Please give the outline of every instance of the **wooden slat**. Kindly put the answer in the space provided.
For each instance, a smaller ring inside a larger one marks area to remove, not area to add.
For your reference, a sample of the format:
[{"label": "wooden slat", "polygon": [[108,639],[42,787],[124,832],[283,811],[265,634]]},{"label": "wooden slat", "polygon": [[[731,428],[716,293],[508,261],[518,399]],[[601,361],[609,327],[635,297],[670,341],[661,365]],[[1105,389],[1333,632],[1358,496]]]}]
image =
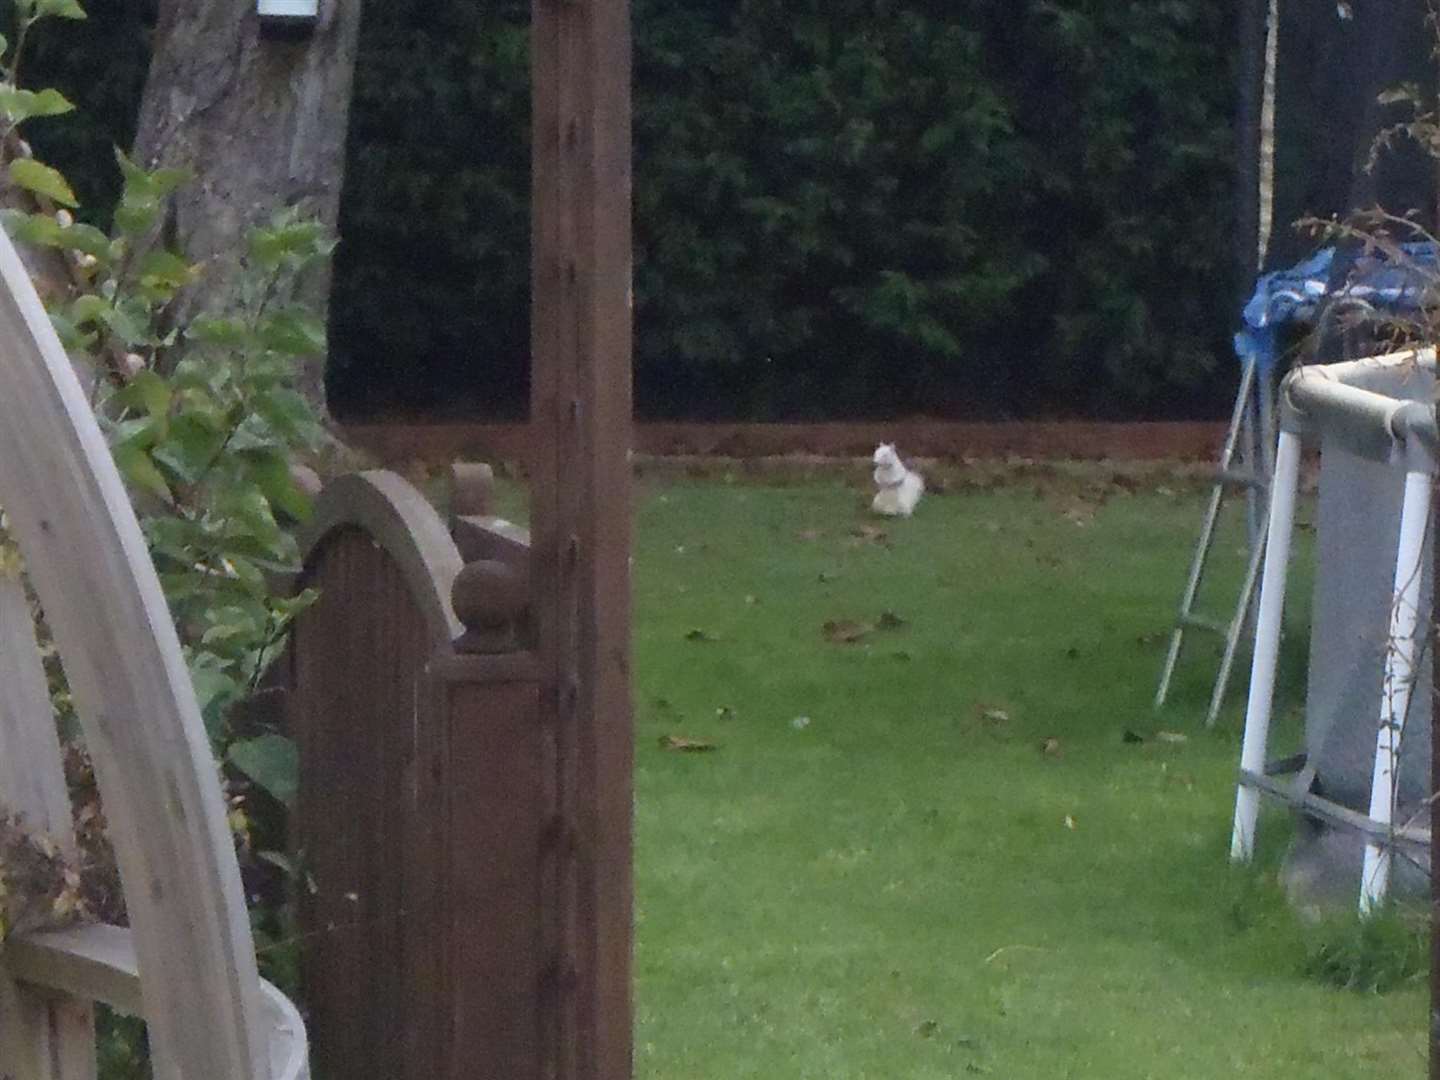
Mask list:
[{"label": "wooden slat", "polygon": [[[102,924],[22,936],[6,941],[3,951],[4,965],[21,980],[48,993],[62,992],[78,1000],[102,1002],[121,1012],[141,1016],[144,1005],[141,976],[130,929]],[[270,984],[260,982],[262,1012],[269,1039],[267,1076],[272,1080],[307,1080],[309,1075],[305,1028],[296,1010],[286,997]],[[55,1080],[84,1076],[83,1065],[73,1065],[55,1074]]]},{"label": "wooden slat", "polygon": [[431,797],[434,766],[417,756],[434,714],[425,671],[464,629],[454,614],[449,591],[461,567],[460,557],[439,516],[413,487],[393,473],[365,473],[331,482],[322,493],[304,545],[305,570],[295,584],[317,587],[320,599],[297,620],[290,647],[289,725],[300,749],[301,778],[292,839],[317,890],[301,894],[302,968],[317,1067],[334,1076],[382,1075],[397,1080],[434,1078],[451,1019],[437,951],[449,947],[436,928],[448,899],[437,885],[437,832],[444,819]]},{"label": "wooden slat", "polygon": [[55,999],[17,981],[8,970],[0,969],[0,1060],[0,1075],[9,1080],[94,1080],[96,1073],[93,1010],[89,1005],[70,998]]},{"label": "wooden slat", "polygon": [[158,1080],[264,1080],[268,1072],[259,983],[238,871],[211,754],[172,623],[133,510],[86,400],[11,241],[0,235],[0,497],[61,651],[105,802],[141,964],[155,1073]]},{"label": "wooden slat", "polygon": [[20,580],[0,574],[0,806],[23,814],[30,827],[47,833],[65,848],[74,851],[74,837],[60,745],[58,740],[42,660],[36,640],[29,603]]},{"label": "wooden slat", "polygon": [[[76,846],[60,747],[28,599],[20,580],[0,574],[0,809],[21,814],[28,827],[46,833],[73,858]],[[6,963],[0,966],[0,1074],[9,1065],[19,1080],[93,1080],[96,1068],[94,1017],[91,1002],[38,994],[13,982],[13,972]]]},{"label": "wooden slat", "polygon": [[548,903],[541,890],[540,853],[544,825],[539,810],[542,788],[536,682],[445,683],[450,700],[436,718],[447,726],[440,734],[448,748],[435,800],[426,805],[429,811],[443,813],[446,826],[439,881],[444,895],[447,984],[454,1009],[446,1056],[449,1077],[502,1077],[506,1080],[539,1080],[542,1060],[537,1019],[542,966],[542,915]]},{"label": "wooden slat", "polygon": [[544,941],[552,961],[546,1080],[621,1080],[631,1075],[630,942],[631,902],[631,730],[629,706],[629,462],[631,410],[630,71],[629,7],[626,0],[534,0],[532,7],[532,440],[532,592],[544,683],[541,709],[547,725],[551,780],[547,792],[557,824],[551,832],[546,893],[559,905]]},{"label": "wooden slat", "polygon": [[400,786],[413,748],[414,696],[418,672],[431,644],[421,615],[407,597],[404,576],[388,552],[357,530],[332,533],[306,579],[321,595],[297,624],[293,646],[296,664],[290,728],[300,750],[301,780],[295,815],[295,840],[315,889],[301,896],[302,980],[311,1006],[311,1032],[317,1069],[338,1077],[364,1075],[402,1076],[404,1043],[403,1000],[408,990],[397,977],[402,958],[400,873],[406,854],[403,832],[408,813]]}]

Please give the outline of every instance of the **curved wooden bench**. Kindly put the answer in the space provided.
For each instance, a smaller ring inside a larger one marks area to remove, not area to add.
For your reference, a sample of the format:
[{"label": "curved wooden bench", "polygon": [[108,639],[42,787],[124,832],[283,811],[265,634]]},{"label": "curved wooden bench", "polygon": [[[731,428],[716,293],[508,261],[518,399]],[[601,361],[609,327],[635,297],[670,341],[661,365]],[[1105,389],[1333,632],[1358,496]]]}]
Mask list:
[{"label": "curved wooden bench", "polygon": [[[11,242],[0,233],[0,501],[59,649],[96,770],[125,891],[130,930],[102,927],[9,940],[0,950],[0,1074],[19,1080],[78,1080],[95,1075],[91,1000],[141,1013],[149,1026],[154,1075],[161,1080],[276,1080],[308,1076],[304,1030],[295,1011],[261,982],[214,762],[169,614],[135,515],[80,386]],[[58,744],[23,593],[14,581],[0,584],[0,800],[66,845],[73,843]]]}]

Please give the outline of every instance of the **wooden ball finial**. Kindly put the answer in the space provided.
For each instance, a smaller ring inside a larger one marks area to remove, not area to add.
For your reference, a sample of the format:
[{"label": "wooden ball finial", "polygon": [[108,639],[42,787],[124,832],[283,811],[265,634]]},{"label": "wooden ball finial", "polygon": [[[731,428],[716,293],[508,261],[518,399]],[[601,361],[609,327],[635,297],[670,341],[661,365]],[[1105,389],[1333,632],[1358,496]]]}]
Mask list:
[{"label": "wooden ball finial", "polygon": [[526,619],[529,605],[528,583],[512,566],[492,560],[478,560],[463,567],[452,585],[452,607],[466,630],[456,645],[461,652],[494,653],[513,651],[520,648],[520,633]]}]

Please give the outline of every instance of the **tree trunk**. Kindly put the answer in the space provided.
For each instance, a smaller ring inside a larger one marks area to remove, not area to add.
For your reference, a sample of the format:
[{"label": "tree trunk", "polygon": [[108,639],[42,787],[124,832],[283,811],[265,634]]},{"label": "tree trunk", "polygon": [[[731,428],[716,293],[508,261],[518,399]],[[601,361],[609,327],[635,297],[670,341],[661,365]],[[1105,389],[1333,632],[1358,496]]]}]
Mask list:
[{"label": "tree trunk", "polygon": [[[202,281],[179,300],[179,318],[225,300],[246,230],[282,206],[299,205],[333,230],[338,218],[347,123],[361,15],[361,0],[321,0],[319,21],[309,35],[280,37],[263,33],[253,0],[161,0],[153,57],[143,96],[134,155],[145,167],[180,166],[192,170],[197,180],[177,193],[165,228],[190,258],[207,266]],[[324,358],[320,357],[301,374],[301,389],[326,421]],[[302,285],[306,297],[325,317],[330,284],[329,267]]]}]

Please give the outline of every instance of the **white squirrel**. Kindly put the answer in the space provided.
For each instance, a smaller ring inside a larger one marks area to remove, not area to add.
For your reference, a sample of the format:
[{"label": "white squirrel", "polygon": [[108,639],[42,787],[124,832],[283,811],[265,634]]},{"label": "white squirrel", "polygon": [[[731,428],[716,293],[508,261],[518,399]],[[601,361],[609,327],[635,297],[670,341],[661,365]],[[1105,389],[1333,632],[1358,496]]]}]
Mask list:
[{"label": "white squirrel", "polygon": [[890,516],[910,517],[925,488],[923,476],[907,468],[899,457],[893,444],[881,443],[872,455],[875,466],[873,477],[877,490],[871,505],[874,512]]}]

